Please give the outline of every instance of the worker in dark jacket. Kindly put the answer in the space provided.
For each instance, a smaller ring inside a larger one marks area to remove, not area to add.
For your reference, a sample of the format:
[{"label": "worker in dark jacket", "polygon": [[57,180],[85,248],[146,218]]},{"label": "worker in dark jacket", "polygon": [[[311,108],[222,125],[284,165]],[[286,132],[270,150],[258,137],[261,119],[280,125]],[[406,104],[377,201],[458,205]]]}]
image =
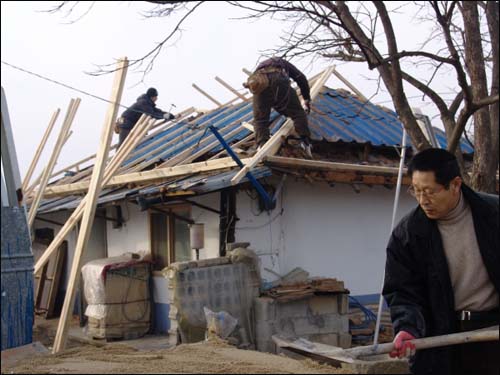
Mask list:
[{"label": "worker in dark jacket", "polygon": [[415,155],[407,169],[412,183],[409,192],[417,199],[419,206],[402,219],[393,231],[387,249],[386,273],[383,294],[390,308],[395,334],[393,356],[410,356],[410,370],[416,374],[497,374],[500,367],[499,342],[471,343],[416,351],[411,339],[473,330],[497,325],[499,321],[500,263],[499,239],[498,196],[474,192],[462,182],[457,161],[454,155],[442,149],[428,149]]},{"label": "worker in dark jacket", "polygon": [[157,108],[155,103],[158,98],[158,91],[154,88],[149,88],[146,93],[138,97],[135,103],[124,111],[118,121],[118,126],[120,130],[119,135],[119,143],[118,147],[120,147],[143,113],[146,114],[153,117],[153,118],[170,120],[176,118],[172,113],[165,112],[158,108]]},{"label": "worker in dark jacket", "polygon": [[[291,118],[294,124],[295,130],[301,138],[301,147],[308,156],[312,157],[311,150],[310,133],[306,113],[310,113],[310,104],[311,100],[309,84],[304,74],[300,71],[292,64],[282,58],[274,57],[260,63],[255,71],[243,85],[253,93],[253,106],[255,138],[255,144],[258,149],[266,143],[270,136],[269,126],[271,109],[273,108],[281,114]],[[300,89],[303,98],[302,105],[295,91],[290,84],[290,77],[296,82]]]}]

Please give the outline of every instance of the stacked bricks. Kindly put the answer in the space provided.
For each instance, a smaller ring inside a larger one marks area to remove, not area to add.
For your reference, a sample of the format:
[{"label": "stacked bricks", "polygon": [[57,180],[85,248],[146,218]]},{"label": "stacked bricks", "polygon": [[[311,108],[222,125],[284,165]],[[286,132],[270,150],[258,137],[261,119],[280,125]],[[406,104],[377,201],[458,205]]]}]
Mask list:
[{"label": "stacked bricks", "polygon": [[281,302],[269,297],[254,298],[256,344],[257,350],[272,353],[277,353],[277,349],[271,337],[275,334],[291,337],[299,337],[324,344],[346,348],[351,347],[351,337],[349,333],[348,308],[348,294],[321,294],[307,298],[286,302]]},{"label": "stacked bricks", "polygon": [[206,321],[203,306],[215,312],[225,311],[238,320],[240,326],[248,332],[252,332],[251,313],[254,294],[249,267],[243,263],[231,264],[229,258],[223,257],[206,260],[176,263],[167,269],[165,273],[169,281],[170,313],[169,311],[170,325],[169,335],[171,344],[187,343],[200,341],[205,338]]}]

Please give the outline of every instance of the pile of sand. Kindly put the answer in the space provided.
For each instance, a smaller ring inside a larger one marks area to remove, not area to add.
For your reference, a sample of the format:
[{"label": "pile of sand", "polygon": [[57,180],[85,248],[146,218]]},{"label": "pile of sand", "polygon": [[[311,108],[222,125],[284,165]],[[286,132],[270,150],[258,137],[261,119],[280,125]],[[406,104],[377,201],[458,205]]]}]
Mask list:
[{"label": "pile of sand", "polygon": [[233,373],[237,374],[254,373],[334,373],[335,369],[331,366],[321,365],[310,360],[298,361],[287,357],[246,350],[240,350],[219,341],[210,341],[193,344],[186,344],[170,349],[151,351],[139,351],[122,344],[114,344],[99,348],[88,346],[69,349],[57,355],[47,355],[43,357],[33,358],[9,369],[2,366],[2,373]]}]

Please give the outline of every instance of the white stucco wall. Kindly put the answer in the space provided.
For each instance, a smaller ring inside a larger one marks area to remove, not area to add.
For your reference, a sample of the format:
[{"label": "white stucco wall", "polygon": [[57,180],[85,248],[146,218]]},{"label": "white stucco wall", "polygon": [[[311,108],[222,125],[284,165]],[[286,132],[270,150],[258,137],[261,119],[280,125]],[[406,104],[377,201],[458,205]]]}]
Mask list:
[{"label": "white stucco wall", "polygon": [[[384,187],[374,187],[360,186],[360,193],[356,193],[350,185],[337,184],[332,187],[325,183],[312,184],[302,181],[288,180],[285,184],[278,206],[269,216],[265,213],[255,217],[255,201],[253,214],[248,196],[244,193],[238,194],[237,214],[241,219],[237,226],[236,241],[251,241],[251,247],[261,255],[263,267],[268,267],[283,275],[299,265],[313,276],[335,277],[343,281],[353,295],[379,293],[381,285],[385,261],[385,250],[390,231],[395,189],[389,190]],[[416,204],[414,199],[407,195],[403,188],[397,217],[397,221]],[[261,277],[272,281],[277,277],[264,270]]]},{"label": "white stucco wall", "polygon": [[[379,186],[371,187],[359,186],[360,192],[356,192],[350,185],[319,183],[312,184],[305,181],[288,178],[278,199],[277,208],[269,213],[259,213],[258,203],[244,191],[237,192],[237,215],[240,219],[236,224],[236,242],[251,242],[251,247],[259,254],[262,266],[262,277],[270,282],[277,277],[263,268],[267,268],[282,275],[299,266],[309,272],[311,276],[335,277],[343,281],[353,295],[380,293],[385,260],[385,250],[390,231],[395,190]],[[111,221],[107,223],[108,246],[108,256],[114,256],[130,251],[150,250],[148,212],[141,212],[134,204],[128,204],[128,209],[122,206],[123,214],[127,221],[122,229],[113,229]],[[219,215],[192,205],[192,219],[197,223],[204,223],[205,247],[200,252],[200,259],[217,257],[219,253]],[[416,204],[414,199],[407,195],[403,186],[397,217],[397,221]],[[190,199],[218,210],[220,203],[220,192]]]},{"label": "white stucco wall", "polygon": [[[107,257],[107,250],[105,220],[101,218],[95,218],[89,240],[83,256],[82,265],[89,261],[96,259]],[[77,238],[77,232],[74,228],[65,239],[68,243],[68,249],[66,267],[65,278],[62,282],[63,286],[60,287],[66,288],[68,282],[69,276],[73,261]],[[40,215],[44,218],[64,224],[70,216],[72,212],[63,211],[53,213]],[[62,227],[58,225],[39,220],[35,220],[34,229],[45,228],[52,228],[54,232],[55,237]]]},{"label": "white stucco wall", "polygon": [[[219,256],[219,225],[220,219],[218,214],[193,205],[191,213],[192,215],[192,219],[197,223],[204,223],[204,249],[200,250],[200,259],[214,258]],[[212,208],[216,210],[220,210],[220,192],[208,194],[190,199],[196,202]]]},{"label": "white stucco wall", "polygon": [[[121,206],[122,208],[122,214],[125,221],[121,228],[113,228],[113,223],[108,220],[107,225],[108,255],[110,257],[121,255],[128,252],[136,252],[143,251],[150,252],[150,243],[149,220],[148,211],[141,211],[136,204],[123,202]],[[111,217],[111,207],[106,214]]]}]

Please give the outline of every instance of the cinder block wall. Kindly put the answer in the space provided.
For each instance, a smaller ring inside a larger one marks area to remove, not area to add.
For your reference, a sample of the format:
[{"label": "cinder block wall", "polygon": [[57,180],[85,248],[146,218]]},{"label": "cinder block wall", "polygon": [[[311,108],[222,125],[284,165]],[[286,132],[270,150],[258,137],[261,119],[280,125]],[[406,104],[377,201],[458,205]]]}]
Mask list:
[{"label": "cinder block wall", "polygon": [[268,297],[254,298],[256,346],[258,351],[277,353],[276,347],[271,337],[275,334],[291,337],[298,337],[338,347],[347,348],[351,346],[351,336],[349,332],[348,307],[348,294],[344,294],[316,295],[310,298],[287,302],[280,302]]}]

